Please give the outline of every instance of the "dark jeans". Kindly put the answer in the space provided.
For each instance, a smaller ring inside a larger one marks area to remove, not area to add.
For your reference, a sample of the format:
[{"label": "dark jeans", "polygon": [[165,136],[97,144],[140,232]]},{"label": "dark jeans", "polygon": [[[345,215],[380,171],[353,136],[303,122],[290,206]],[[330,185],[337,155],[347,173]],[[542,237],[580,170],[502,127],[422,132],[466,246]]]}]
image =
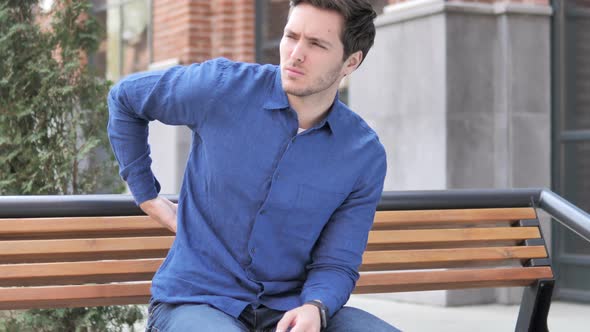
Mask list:
[{"label": "dark jeans", "polygon": [[[277,324],[285,312],[275,310],[262,306],[255,308],[248,306],[237,319],[217,309],[205,304],[182,304],[150,303],[147,332],[186,332],[190,331],[207,332],[274,332]],[[342,307],[330,320],[326,332],[399,332],[397,329],[378,318],[362,310],[350,307]]]}]

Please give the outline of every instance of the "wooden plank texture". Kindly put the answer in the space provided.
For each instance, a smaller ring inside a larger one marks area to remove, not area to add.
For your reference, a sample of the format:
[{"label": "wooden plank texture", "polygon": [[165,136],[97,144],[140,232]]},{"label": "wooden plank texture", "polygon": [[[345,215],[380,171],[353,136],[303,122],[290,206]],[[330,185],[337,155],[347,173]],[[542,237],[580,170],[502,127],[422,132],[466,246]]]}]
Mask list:
[{"label": "wooden plank texture", "polygon": [[491,228],[472,228],[450,229],[430,229],[408,230],[382,231],[370,231],[368,242],[369,246],[379,245],[416,244],[431,244],[473,242],[479,242],[483,241],[488,242],[492,241],[523,240],[541,237],[538,227],[493,227]]},{"label": "wooden plank texture", "polygon": [[75,260],[77,258],[88,259],[123,258],[131,256],[137,258],[146,258],[143,256],[157,255],[157,257],[163,257],[174,241],[174,236],[161,236],[159,237],[102,238],[98,239],[76,239],[42,240],[29,241],[25,240],[7,241],[0,241],[0,264],[19,262],[34,262],[47,260],[54,261],[62,259],[69,261]]},{"label": "wooden plank texture", "polygon": [[[49,308],[144,303],[150,299],[150,279],[161,264],[174,239],[174,234],[146,216],[96,217],[0,219],[0,309]],[[519,246],[523,240],[541,238],[539,227],[506,227],[515,221],[537,218],[534,208],[495,208],[482,209],[399,211],[377,211],[374,227],[370,234],[367,250],[363,255],[361,270],[378,272],[362,272],[354,293],[395,292],[506,286],[526,286],[539,279],[554,278],[550,267],[497,267],[473,268],[482,265],[508,265],[535,258],[544,258],[548,256],[544,246]],[[408,269],[413,271],[395,271]]]},{"label": "wooden plank texture", "polygon": [[460,209],[438,210],[421,210],[399,211],[377,211],[373,227],[376,229],[382,229],[393,228],[401,226],[414,226],[430,224],[473,224],[485,222],[506,221],[514,221],[526,219],[536,219],[536,214],[534,208],[492,208],[490,209]]},{"label": "wooden plank texture", "polygon": [[29,286],[52,285],[94,283],[104,283],[116,281],[149,281],[164,260],[161,257],[156,259],[122,260],[100,261],[72,262],[46,263],[22,264],[0,265],[0,287],[17,286]]},{"label": "wooden plank texture", "polygon": [[93,306],[119,304],[147,303],[150,297],[150,290],[151,282],[140,282],[136,283],[124,283],[95,285],[97,284],[85,285],[61,286],[0,288],[0,310],[15,309],[46,308],[72,307],[85,306]]},{"label": "wooden plank texture", "polygon": [[395,269],[406,269],[456,266],[459,261],[467,267],[469,262],[473,262],[477,264],[481,262],[521,260],[536,258],[544,258],[548,256],[544,246],[536,246],[524,247],[514,246],[512,247],[495,247],[473,248],[443,249],[396,250],[378,251],[370,251],[363,254],[361,270],[368,271]]},{"label": "wooden plank texture", "polygon": [[[444,289],[457,289],[478,287],[521,286],[527,285],[538,279],[549,279],[554,277],[550,267],[530,267],[526,268],[507,268],[406,272],[396,272],[373,274],[362,273],[355,289],[354,293],[372,293],[418,291]],[[96,285],[66,286],[33,287],[21,288],[0,288],[0,310],[15,309],[44,308],[107,305],[129,303],[147,303],[150,295],[150,282],[129,283]]]},{"label": "wooden plank texture", "polygon": [[9,219],[0,219],[0,240],[15,239],[33,239],[71,237],[76,235],[85,237],[96,236],[103,234],[130,236],[138,236],[142,234],[148,235],[172,235],[174,234],[147,216],[127,216],[125,217],[80,217],[58,218],[31,218]]},{"label": "wooden plank texture", "polygon": [[474,269],[456,270],[401,272],[378,273],[371,274],[363,273],[357,283],[354,293],[379,293],[436,290],[447,289],[456,289],[473,288],[526,286],[539,279],[550,279],[554,277],[550,267],[527,267],[505,268]]}]

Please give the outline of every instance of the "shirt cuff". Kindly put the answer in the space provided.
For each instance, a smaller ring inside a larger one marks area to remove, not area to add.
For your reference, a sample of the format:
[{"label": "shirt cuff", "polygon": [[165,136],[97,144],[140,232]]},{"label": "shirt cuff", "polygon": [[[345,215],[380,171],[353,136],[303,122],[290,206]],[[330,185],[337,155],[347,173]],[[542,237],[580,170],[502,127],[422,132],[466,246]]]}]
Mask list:
[{"label": "shirt cuff", "polygon": [[305,292],[301,297],[302,303],[304,303],[315,300],[319,300],[327,307],[328,311],[328,315],[331,317],[343,306],[338,303],[335,299],[326,292],[318,291],[311,291],[309,292]]},{"label": "shirt cuff", "polygon": [[127,183],[137,205],[139,205],[144,202],[148,200],[156,198],[161,189],[161,185],[151,171],[144,172],[134,175],[130,175],[127,180]]}]

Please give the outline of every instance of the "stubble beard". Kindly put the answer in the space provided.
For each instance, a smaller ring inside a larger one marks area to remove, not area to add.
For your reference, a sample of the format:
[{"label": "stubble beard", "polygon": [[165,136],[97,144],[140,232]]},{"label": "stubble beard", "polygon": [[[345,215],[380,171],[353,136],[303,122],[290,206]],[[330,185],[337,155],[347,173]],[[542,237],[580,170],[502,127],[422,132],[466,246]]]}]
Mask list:
[{"label": "stubble beard", "polygon": [[304,87],[299,88],[291,87],[285,84],[284,80],[288,80],[288,78],[283,78],[283,90],[288,94],[298,97],[307,97],[321,92],[326,90],[332,86],[339,78],[340,74],[340,67],[336,67],[323,75],[319,77],[312,83]]}]

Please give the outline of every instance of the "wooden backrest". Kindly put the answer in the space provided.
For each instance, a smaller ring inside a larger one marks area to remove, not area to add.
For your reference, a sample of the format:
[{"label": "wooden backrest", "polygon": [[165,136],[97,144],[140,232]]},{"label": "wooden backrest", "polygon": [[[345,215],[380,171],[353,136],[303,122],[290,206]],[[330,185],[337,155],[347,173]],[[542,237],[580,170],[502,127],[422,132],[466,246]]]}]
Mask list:
[{"label": "wooden backrest", "polygon": [[505,286],[527,286],[540,279],[552,279],[553,275],[537,217],[534,208],[496,208],[486,209],[392,211],[382,211],[377,213],[373,229],[369,236],[368,247],[363,256],[362,273],[354,293],[396,292]]},{"label": "wooden backrest", "polygon": [[[148,303],[150,280],[161,263],[173,241],[174,235],[144,215],[131,217],[104,217],[0,219],[0,309],[15,309]],[[363,260],[360,277],[355,293],[393,292],[460,288],[528,285],[539,279],[551,279],[553,275],[534,209],[530,208],[500,209],[397,211],[378,211]]]},{"label": "wooden backrest", "polygon": [[0,309],[14,309],[148,303],[150,295],[150,280],[161,263],[173,241],[175,235],[146,216],[124,217],[37,218],[17,219],[0,219]]}]

